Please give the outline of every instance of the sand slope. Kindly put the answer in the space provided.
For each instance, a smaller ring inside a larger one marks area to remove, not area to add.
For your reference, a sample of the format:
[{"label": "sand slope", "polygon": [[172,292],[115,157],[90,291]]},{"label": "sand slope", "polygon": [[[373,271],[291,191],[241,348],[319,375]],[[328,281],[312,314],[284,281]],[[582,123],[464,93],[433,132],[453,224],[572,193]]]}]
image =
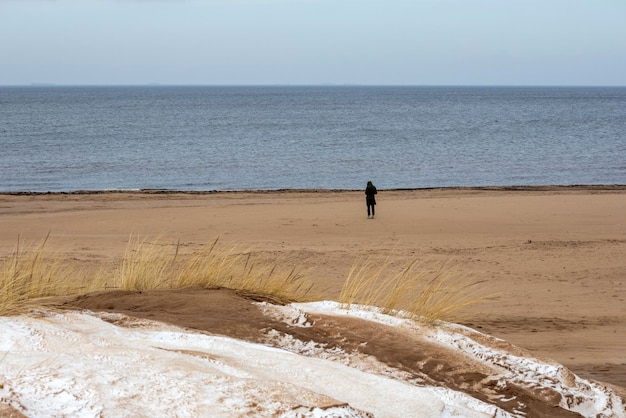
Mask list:
[{"label": "sand slope", "polygon": [[[579,378],[557,362],[536,360],[529,352],[469,328],[444,322],[426,324],[384,314],[379,310],[353,304],[349,310],[333,301],[276,305],[231,290],[188,289],[135,292],[113,291],[54,301],[28,314],[1,318],[0,400],[30,416],[262,416],[299,417],[527,417],[626,417],[626,407],[620,393],[605,385]],[[163,319],[178,323],[178,327],[159,321]]]}]

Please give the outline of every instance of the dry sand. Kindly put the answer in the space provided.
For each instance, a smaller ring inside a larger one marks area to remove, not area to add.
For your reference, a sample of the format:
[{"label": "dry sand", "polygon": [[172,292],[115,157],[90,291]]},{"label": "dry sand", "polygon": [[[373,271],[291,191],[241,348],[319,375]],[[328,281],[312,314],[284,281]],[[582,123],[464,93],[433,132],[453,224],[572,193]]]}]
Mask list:
[{"label": "dry sand", "polygon": [[[499,293],[498,299],[469,308],[458,321],[527,349],[540,358],[553,358],[581,376],[626,387],[626,186],[605,187],[567,187],[416,190],[404,191],[379,191],[376,219],[367,219],[364,192],[306,191],[191,193],[140,192],[136,193],[10,194],[0,196],[0,257],[5,258],[20,242],[36,242],[51,233],[50,245],[84,267],[110,262],[112,267],[121,259],[130,235],[160,237],[190,252],[218,237],[224,242],[240,244],[269,259],[310,269],[310,276],[322,298],[335,300],[350,268],[360,255],[390,256],[402,263],[425,258],[439,262],[454,263],[485,281],[490,292]],[[246,336],[247,318],[227,326],[222,322],[192,323],[207,298],[191,299],[184,307],[159,309],[151,302],[142,310],[136,302],[111,304],[106,295],[72,302],[87,307],[116,310],[229,334]]]}]

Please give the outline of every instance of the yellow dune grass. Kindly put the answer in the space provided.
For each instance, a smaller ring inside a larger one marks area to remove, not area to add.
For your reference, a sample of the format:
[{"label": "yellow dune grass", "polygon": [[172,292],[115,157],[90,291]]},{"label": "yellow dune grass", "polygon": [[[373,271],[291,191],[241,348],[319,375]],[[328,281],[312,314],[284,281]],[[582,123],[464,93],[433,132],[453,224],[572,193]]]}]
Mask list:
[{"label": "yellow dune grass", "polygon": [[[254,257],[251,251],[242,250],[236,245],[224,245],[216,239],[190,255],[180,255],[180,244],[171,245],[158,238],[153,240],[130,237],[122,260],[118,268],[108,272],[103,266],[89,278],[69,260],[48,251],[49,235],[40,242],[24,249],[19,241],[14,252],[2,262],[0,269],[0,315],[9,315],[21,312],[34,300],[42,297],[81,294],[113,288],[134,291],[144,291],[156,289],[171,289],[197,286],[205,288],[227,288],[258,295],[280,303],[315,300],[307,273],[292,262],[295,267],[284,267],[290,264],[286,259],[269,262]],[[435,266],[431,263],[414,261],[404,267],[392,266],[389,260],[359,259],[354,264],[347,277],[338,301],[348,308],[355,303],[380,307],[385,313],[408,316],[423,321],[442,319],[468,305],[480,302],[484,299],[478,282],[460,273],[459,269]]]}]

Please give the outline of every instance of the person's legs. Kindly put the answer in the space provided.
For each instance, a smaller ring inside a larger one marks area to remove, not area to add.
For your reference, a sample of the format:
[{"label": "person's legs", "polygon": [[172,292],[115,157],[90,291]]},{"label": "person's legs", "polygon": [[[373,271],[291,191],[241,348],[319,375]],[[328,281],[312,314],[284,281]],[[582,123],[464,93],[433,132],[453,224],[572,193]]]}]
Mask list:
[{"label": "person's legs", "polygon": [[370,206],[371,206],[368,202],[367,205],[367,213],[369,219],[370,216]]},{"label": "person's legs", "polygon": [[375,204],[371,205],[372,217],[376,216],[375,215],[375,205],[373,205]]}]

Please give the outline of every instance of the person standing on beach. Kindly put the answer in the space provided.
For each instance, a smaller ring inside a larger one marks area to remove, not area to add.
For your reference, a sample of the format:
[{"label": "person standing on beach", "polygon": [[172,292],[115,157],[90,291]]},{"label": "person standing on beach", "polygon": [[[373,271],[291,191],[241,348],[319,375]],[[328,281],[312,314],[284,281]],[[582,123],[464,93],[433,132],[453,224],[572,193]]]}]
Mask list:
[{"label": "person standing on beach", "polygon": [[367,208],[368,216],[368,220],[370,217],[370,211],[371,213],[371,218],[373,219],[375,215],[375,207],[376,203],[375,196],[377,194],[377,190],[371,181],[368,181],[365,191]]}]

